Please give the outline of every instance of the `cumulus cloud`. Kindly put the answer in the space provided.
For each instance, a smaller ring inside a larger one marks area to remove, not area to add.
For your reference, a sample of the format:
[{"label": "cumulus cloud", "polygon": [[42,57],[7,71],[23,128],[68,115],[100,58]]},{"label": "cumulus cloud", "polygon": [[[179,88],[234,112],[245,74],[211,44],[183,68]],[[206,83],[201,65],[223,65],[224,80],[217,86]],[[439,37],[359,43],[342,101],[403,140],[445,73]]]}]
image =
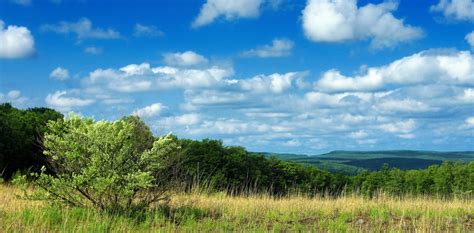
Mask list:
[{"label": "cumulus cloud", "polygon": [[151,25],[144,25],[137,23],[134,27],[134,36],[137,37],[157,37],[162,36],[165,34],[155,26]]},{"label": "cumulus cloud", "polygon": [[264,92],[281,93],[286,90],[292,87],[296,79],[300,79],[307,75],[305,72],[291,72],[283,74],[276,73],[269,75],[259,75],[249,79],[240,80],[238,81],[240,84],[242,89],[255,92]]},{"label": "cumulus cloud", "polygon": [[473,51],[474,49],[474,31],[471,32],[465,36],[465,40],[467,41]]},{"label": "cumulus cloud", "polygon": [[208,62],[208,60],[203,56],[192,51],[181,52],[173,53],[167,53],[163,55],[164,59],[164,61],[167,65],[178,66],[190,66],[204,64]]},{"label": "cumulus cloud", "polygon": [[[447,135],[454,140],[463,140],[472,133],[465,120],[472,116],[472,104],[474,100],[472,62],[471,51],[431,50],[414,54],[377,67],[368,67],[358,74],[345,76],[336,70],[327,70],[314,84],[314,89],[299,84],[306,78],[307,72],[295,72],[266,74],[244,77],[235,77],[232,68],[213,65],[208,63],[195,67],[173,65],[153,66],[147,63],[132,64],[117,68],[95,69],[83,78],[80,93],[70,89],[60,97],[94,101],[99,104],[111,104],[103,107],[124,114],[132,112],[145,117],[156,133],[167,133],[171,131],[182,137],[201,138],[221,138],[224,142],[243,145],[252,150],[261,150],[263,146],[273,145],[276,150],[286,150],[294,139],[302,144],[293,150],[305,150],[311,153],[320,152],[322,148],[353,149],[381,148],[385,145],[395,145],[400,142],[407,148],[430,144],[440,135]],[[169,107],[170,111],[164,113],[160,105],[152,105],[139,109],[133,109],[128,103],[143,92],[156,93],[163,95],[171,94],[175,99],[168,98],[161,104]],[[335,72],[348,81],[329,83],[336,86],[323,86],[320,82],[328,72]],[[340,140],[341,136],[350,139],[352,143]]]},{"label": "cumulus cloud", "polygon": [[70,96],[76,94],[77,94],[78,91],[57,91],[55,92],[46,96],[45,100],[46,104],[51,107],[57,109],[61,111],[70,111],[74,108],[84,107],[92,104],[96,101],[92,99],[91,99],[76,97]]},{"label": "cumulus cloud", "polygon": [[133,111],[132,115],[138,116],[144,118],[148,118],[152,117],[157,116],[165,109],[167,108],[166,106],[161,103],[156,103],[152,104],[143,108],[137,109],[134,111]]},{"label": "cumulus cloud", "polygon": [[10,25],[6,28],[4,21],[0,20],[0,58],[8,59],[12,59],[23,58],[32,56],[35,52],[35,44],[34,39],[30,31],[26,27],[20,26]]},{"label": "cumulus cloud", "polygon": [[89,86],[102,86],[107,89],[120,92],[138,92],[163,89],[170,89],[174,88],[183,89],[192,89],[209,87],[222,85],[226,84],[226,78],[233,74],[233,69],[223,68],[214,66],[201,69],[192,69],[171,67],[167,66],[157,67],[152,67],[146,62],[141,64],[134,64],[128,65],[119,69],[98,69],[93,71],[85,78],[84,83]]},{"label": "cumulus cloud", "polygon": [[49,77],[52,79],[54,79],[62,81],[66,80],[70,78],[69,72],[68,70],[61,67],[58,67],[51,72]]},{"label": "cumulus cloud", "polygon": [[388,47],[392,47],[400,43],[414,40],[422,37],[423,33],[420,28],[405,24],[403,20],[395,18],[392,12],[398,8],[397,2],[386,2],[378,4],[368,4],[359,8],[356,0],[338,1],[340,0],[308,0],[307,4],[302,13],[303,28],[307,38],[313,41],[320,42],[340,42],[352,40],[356,40],[371,39],[371,47],[378,49]]},{"label": "cumulus cloud", "polygon": [[255,49],[249,50],[242,53],[243,56],[252,57],[259,57],[263,58],[274,57],[280,57],[289,56],[291,53],[292,48],[293,50],[294,45],[293,41],[292,41],[288,39],[274,39],[271,45],[266,45],[258,47]]},{"label": "cumulus cloud", "polygon": [[423,84],[435,82],[440,82],[450,84],[474,84],[474,57],[469,51],[449,52],[425,51],[395,61],[385,66],[368,68],[365,73],[351,77],[342,75],[338,70],[330,70],[324,73],[320,79],[316,82],[316,88],[320,90],[332,92],[333,91],[368,91],[381,89],[388,85],[396,85],[401,86],[406,85]]},{"label": "cumulus cloud", "polygon": [[0,103],[5,102],[11,103],[11,104],[19,106],[22,106],[27,103],[29,99],[26,97],[22,96],[22,95],[21,91],[17,90],[10,90],[10,91],[5,94],[4,94],[0,92]]},{"label": "cumulus cloud", "polygon": [[41,30],[45,32],[53,32],[61,34],[75,34],[78,40],[89,39],[117,39],[121,38],[120,33],[112,29],[94,28],[91,21],[87,18],[82,18],[75,22],[71,22],[63,21],[57,24],[46,24],[41,26]]},{"label": "cumulus cloud", "polygon": [[472,0],[440,0],[438,4],[431,6],[431,11],[435,12],[439,12],[443,13],[445,17],[450,18],[457,20],[463,20],[474,21],[474,1]]},{"label": "cumulus cloud", "polygon": [[211,23],[218,18],[222,17],[226,20],[234,20],[238,18],[257,18],[260,14],[260,8],[264,0],[241,0],[237,1],[233,0],[207,0],[205,4],[202,7],[199,14],[196,18],[192,23],[192,27],[197,28]]}]

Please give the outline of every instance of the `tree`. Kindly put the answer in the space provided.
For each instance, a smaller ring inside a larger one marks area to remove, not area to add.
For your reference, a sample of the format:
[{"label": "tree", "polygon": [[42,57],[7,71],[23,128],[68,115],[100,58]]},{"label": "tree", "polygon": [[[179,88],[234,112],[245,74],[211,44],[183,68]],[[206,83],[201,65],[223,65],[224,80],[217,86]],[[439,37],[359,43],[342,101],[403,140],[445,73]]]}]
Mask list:
[{"label": "tree", "polygon": [[34,182],[47,193],[46,198],[54,202],[61,202],[75,206],[94,206],[103,210],[129,210],[135,207],[145,207],[155,202],[165,199],[165,189],[157,184],[155,171],[161,167],[160,152],[160,147],[168,141],[167,137],[158,139],[149,149],[139,139],[147,132],[138,119],[124,119],[112,122],[102,121],[97,121],[73,115],[68,119],[48,123],[49,132],[45,133],[44,143],[45,149],[44,153],[50,158],[55,172],[54,176],[42,172]]},{"label": "tree", "polygon": [[38,171],[43,166],[47,165],[47,161],[43,155],[40,141],[47,130],[46,125],[48,121],[53,120],[62,119],[62,115],[54,110],[46,108],[33,108],[25,110],[16,109],[9,104],[0,104],[0,176],[8,181],[16,171]]}]

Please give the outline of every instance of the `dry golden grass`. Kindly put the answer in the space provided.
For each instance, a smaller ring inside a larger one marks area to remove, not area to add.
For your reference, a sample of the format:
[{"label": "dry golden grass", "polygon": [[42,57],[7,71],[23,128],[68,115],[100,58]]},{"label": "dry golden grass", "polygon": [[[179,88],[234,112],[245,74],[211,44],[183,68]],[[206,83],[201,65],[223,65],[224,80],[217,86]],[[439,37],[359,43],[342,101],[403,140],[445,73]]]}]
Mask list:
[{"label": "dry golden grass", "polygon": [[111,216],[91,210],[72,208],[49,207],[38,202],[22,200],[16,197],[22,193],[15,187],[0,185],[0,232],[155,232],[159,231],[216,232],[226,231],[264,232],[268,231],[277,232],[311,231],[336,232],[356,231],[375,232],[474,232],[474,203],[467,199],[444,200],[432,198],[410,198],[398,199],[381,196],[372,200],[356,196],[349,196],[336,198],[308,197],[297,196],[285,198],[273,198],[267,195],[243,196],[230,196],[220,193],[207,194],[195,192],[191,194],[175,193],[167,207],[148,213],[140,217]]},{"label": "dry golden grass", "polygon": [[35,201],[25,200],[21,198],[18,198],[22,196],[22,191],[19,189],[13,186],[9,185],[0,185],[0,210],[7,212],[18,212],[23,210],[26,208],[37,207],[41,205],[43,204],[39,201]]}]

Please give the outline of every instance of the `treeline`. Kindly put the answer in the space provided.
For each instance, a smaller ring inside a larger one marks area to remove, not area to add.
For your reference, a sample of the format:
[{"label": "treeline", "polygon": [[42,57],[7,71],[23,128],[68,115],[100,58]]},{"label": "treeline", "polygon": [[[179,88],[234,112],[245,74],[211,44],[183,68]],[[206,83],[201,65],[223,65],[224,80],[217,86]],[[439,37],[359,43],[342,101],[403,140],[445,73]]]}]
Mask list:
[{"label": "treeline", "polygon": [[228,147],[223,145],[221,141],[205,139],[201,141],[197,141],[186,139],[176,139],[181,149],[173,156],[165,174],[173,174],[168,178],[176,184],[180,184],[190,189],[193,185],[200,184],[216,190],[240,193],[251,192],[249,193],[264,192],[279,195],[296,192],[311,195],[338,195],[342,193],[357,193],[366,196],[372,196],[382,192],[391,195],[410,195],[414,196],[423,195],[433,195],[442,197],[461,196],[470,196],[474,188],[474,162],[464,163],[455,163],[445,162],[440,165],[432,165],[426,169],[416,170],[402,170],[385,166],[379,171],[372,172],[364,171],[354,176],[332,173],[307,165],[279,160],[275,157],[267,157],[250,153],[241,147]]},{"label": "treeline", "polygon": [[432,165],[425,169],[417,170],[408,170],[404,171],[397,168],[388,168],[386,165],[381,171],[369,172],[363,172],[351,178],[350,186],[350,190],[354,192],[359,192],[367,196],[371,196],[380,191],[393,195],[410,195],[414,196],[421,195],[433,195],[443,197],[450,197],[454,196],[463,197],[472,197],[474,186],[474,162],[464,163],[458,163],[444,162],[440,165]]},{"label": "treeline", "polygon": [[179,146],[180,150],[168,159],[169,163],[166,167],[168,171],[163,173],[172,175],[169,178],[175,185],[189,189],[196,185],[201,185],[211,189],[240,193],[251,192],[249,193],[262,192],[267,192],[273,194],[283,194],[295,191],[303,191],[309,193],[322,193],[327,192],[334,194],[341,192],[348,183],[349,177],[339,174],[334,174],[312,167],[292,162],[288,162],[280,160],[275,157],[268,158],[261,155],[256,155],[247,151],[242,147],[228,146],[224,146],[222,141],[205,139],[200,141],[185,139],[176,139]]},{"label": "treeline", "polygon": [[[309,194],[337,195],[343,193],[359,193],[369,197],[381,191],[394,195],[410,195],[469,196],[474,188],[474,163],[446,163],[431,166],[427,169],[403,171],[395,168],[386,167],[380,171],[372,172],[363,172],[353,176],[327,172],[311,166],[280,160],[274,157],[267,157],[246,151],[243,147],[226,146],[219,140],[199,140],[179,139],[175,136],[167,137],[166,145],[160,145],[159,165],[154,169],[154,177],[160,180],[160,185],[189,190],[197,186],[204,186],[210,190],[221,191],[237,194],[262,192],[278,195],[283,195],[296,192]],[[15,171],[36,172],[44,165],[50,173],[61,173],[44,153],[41,140],[47,130],[46,123],[50,120],[62,120],[63,116],[54,110],[43,108],[36,108],[25,110],[14,109],[10,104],[1,104],[0,109],[0,171],[4,179],[9,180]],[[142,152],[152,149],[157,140],[146,125],[137,117],[125,117],[120,120],[133,126],[133,140],[134,149],[129,153]],[[68,146],[74,149],[74,142],[68,141]],[[107,137],[114,135],[103,135]],[[88,126],[84,126],[86,131]]]},{"label": "treeline", "polygon": [[25,110],[16,109],[7,103],[0,104],[0,174],[3,179],[10,179],[14,172],[30,170],[37,171],[42,166],[48,164],[42,152],[41,140],[46,130],[46,123],[50,120],[62,119],[63,115],[51,109],[45,108],[33,108]]}]

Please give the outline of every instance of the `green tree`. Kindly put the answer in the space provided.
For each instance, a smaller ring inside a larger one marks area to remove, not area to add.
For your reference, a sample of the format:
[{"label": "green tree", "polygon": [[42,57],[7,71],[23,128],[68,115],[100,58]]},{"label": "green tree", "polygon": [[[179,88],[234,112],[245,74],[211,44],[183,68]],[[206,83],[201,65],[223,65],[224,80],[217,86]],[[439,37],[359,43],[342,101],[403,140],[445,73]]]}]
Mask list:
[{"label": "green tree", "polygon": [[128,210],[137,207],[145,207],[153,203],[164,199],[166,190],[157,184],[155,171],[160,168],[162,154],[159,148],[168,141],[167,137],[158,139],[148,150],[139,139],[143,137],[143,129],[137,129],[142,124],[137,124],[137,119],[130,120],[124,119],[112,122],[96,121],[71,115],[70,119],[48,123],[49,132],[45,134],[44,143],[45,149],[44,153],[51,158],[55,173],[51,175],[43,173],[36,178],[35,183],[47,192],[46,199],[56,202],[61,202],[76,206],[94,206],[103,210]]}]

